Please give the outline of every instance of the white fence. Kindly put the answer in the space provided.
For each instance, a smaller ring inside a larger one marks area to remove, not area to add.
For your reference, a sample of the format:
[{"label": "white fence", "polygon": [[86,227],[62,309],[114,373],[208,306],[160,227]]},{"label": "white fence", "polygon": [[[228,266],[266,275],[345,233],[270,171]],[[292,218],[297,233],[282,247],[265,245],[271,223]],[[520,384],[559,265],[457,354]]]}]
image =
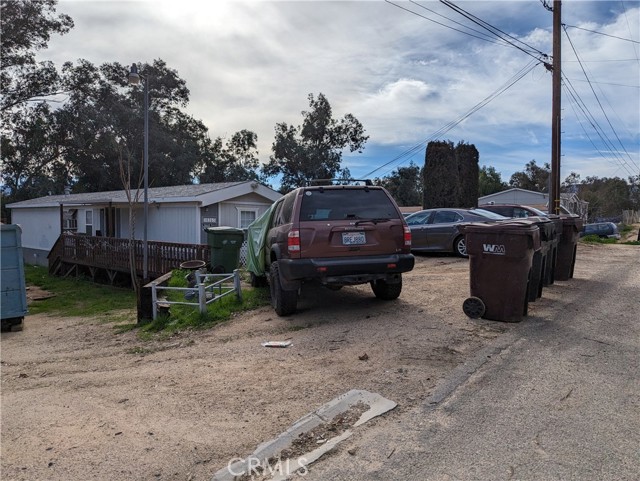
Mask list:
[{"label": "white fence", "polygon": [[248,241],[244,240],[242,244],[240,249],[239,260],[239,265],[245,267],[246,267],[247,263],[247,257]]},{"label": "white fence", "polygon": [[628,225],[629,224],[639,223],[640,221],[640,211],[628,210],[624,210],[623,213],[623,223]]},{"label": "white fence", "polygon": [[[196,286],[187,288],[179,287],[160,286],[155,282],[152,283],[152,297],[153,319],[157,319],[159,305],[169,305],[174,304],[187,305],[198,307],[201,313],[205,313],[207,309],[207,305],[227,295],[235,293],[238,300],[242,300],[241,286],[239,270],[235,269],[232,274],[205,274],[198,271],[195,272],[196,282]],[[159,291],[183,291],[185,299],[191,299],[195,298],[197,302],[177,301],[171,301],[159,298]]]}]

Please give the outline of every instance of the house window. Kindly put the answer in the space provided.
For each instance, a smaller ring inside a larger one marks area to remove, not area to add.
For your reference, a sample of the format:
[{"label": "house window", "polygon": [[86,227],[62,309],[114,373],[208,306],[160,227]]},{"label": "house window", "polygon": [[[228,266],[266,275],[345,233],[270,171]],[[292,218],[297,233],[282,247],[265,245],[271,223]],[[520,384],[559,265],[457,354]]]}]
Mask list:
[{"label": "house window", "polygon": [[92,234],[93,236],[93,211],[87,209],[86,214],[86,220],[85,224],[86,228],[86,234],[91,236]]},{"label": "house window", "polygon": [[252,222],[256,220],[258,213],[258,209],[239,209],[239,220],[238,224],[240,229],[246,229]]}]

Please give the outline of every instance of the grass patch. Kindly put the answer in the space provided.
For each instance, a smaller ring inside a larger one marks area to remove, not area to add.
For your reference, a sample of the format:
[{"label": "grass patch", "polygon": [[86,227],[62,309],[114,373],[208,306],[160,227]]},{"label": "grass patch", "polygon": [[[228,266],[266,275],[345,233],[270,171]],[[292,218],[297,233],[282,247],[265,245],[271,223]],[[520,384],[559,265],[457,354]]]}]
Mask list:
[{"label": "grass patch", "polygon": [[25,280],[27,285],[35,286],[52,293],[54,297],[33,302],[29,306],[29,314],[45,313],[65,317],[99,317],[105,322],[121,322],[129,318],[123,311],[136,308],[136,300],[134,292],[128,289],[93,283],[83,278],[62,278],[49,275],[47,268],[42,266],[25,265]]},{"label": "grass patch", "polygon": [[[157,319],[141,326],[140,331],[140,336],[147,339],[158,333],[168,334],[187,329],[206,329],[229,319],[235,314],[252,310],[269,304],[269,297],[266,289],[251,288],[242,290],[242,301],[238,300],[234,294],[228,295],[208,305],[206,313],[200,313],[197,306],[175,305],[170,305],[170,314],[159,315]],[[184,300],[182,292],[174,292],[168,296],[169,300]],[[173,277],[169,284],[174,284]]]},{"label": "grass patch", "polygon": [[309,328],[310,326],[293,325],[288,327],[288,331],[293,332],[295,332],[303,330]]},{"label": "grass patch", "polygon": [[[27,285],[32,285],[53,293],[54,297],[33,302],[29,305],[29,313],[34,314],[43,313],[66,317],[87,317],[96,318],[101,322],[118,323],[114,328],[118,334],[139,329],[139,336],[144,339],[149,339],[158,334],[167,335],[186,329],[204,329],[229,319],[236,313],[250,311],[269,304],[268,290],[259,288],[243,288],[242,301],[238,301],[235,295],[231,294],[207,306],[207,313],[201,314],[196,306],[171,305],[170,315],[161,315],[154,321],[141,325],[131,321],[131,310],[135,319],[136,299],[134,290],[93,283],[84,278],[62,278],[49,275],[48,270],[41,266],[25,266],[25,276]],[[168,284],[171,287],[187,287],[188,283],[185,278],[189,271],[175,270]],[[168,291],[170,300],[185,302],[184,291]]]},{"label": "grass patch", "polygon": [[588,235],[581,238],[581,241],[587,243],[610,244],[614,244],[618,243],[618,239],[608,238],[602,238],[597,235]]},{"label": "grass patch", "polygon": [[633,226],[628,224],[620,224],[618,226],[620,234],[623,236],[629,233],[633,230]]},{"label": "grass patch", "polygon": [[593,244],[610,244],[633,245],[640,245],[640,241],[632,241],[620,242],[619,240],[611,238],[601,238],[596,235],[589,235],[579,239],[583,242]]}]

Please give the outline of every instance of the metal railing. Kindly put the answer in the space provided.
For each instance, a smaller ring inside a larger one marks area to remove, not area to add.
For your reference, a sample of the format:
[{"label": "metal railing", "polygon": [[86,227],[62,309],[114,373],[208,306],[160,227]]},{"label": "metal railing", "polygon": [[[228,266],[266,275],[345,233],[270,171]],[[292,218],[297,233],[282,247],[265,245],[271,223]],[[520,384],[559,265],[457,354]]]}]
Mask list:
[{"label": "metal railing", "polygon": [[[151,282],[152,292],[152,297],[153,319],[156,320],[158,315],[158,307],[161,305],[187,305],[199,308],[200,313],[205,313],[209,304],[218,300],[230,294],[235,293],[238,300],[242,300],[241,284],[239,270],[235,269],[231,274],[227,273],[221,274],[204,274],[198,271],[195,272],[196,281],[196,285],[192,287],[176,287],[162,286],[155,282]],[[185,299],[196,298],[197,302],[179,301],[173,301],[165,299],[160,299],[158,295],[159,291],[179,291],[184,292]],[[228,284],[232,281],[232,285]]]}]

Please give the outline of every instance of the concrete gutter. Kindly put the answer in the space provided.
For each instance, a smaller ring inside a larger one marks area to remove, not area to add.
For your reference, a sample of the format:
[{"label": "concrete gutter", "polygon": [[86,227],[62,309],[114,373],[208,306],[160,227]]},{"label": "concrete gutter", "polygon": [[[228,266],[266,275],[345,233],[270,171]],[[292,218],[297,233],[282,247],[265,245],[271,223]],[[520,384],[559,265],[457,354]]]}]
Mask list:
[{"label": "concrete gutter", "polygon": [[[369,404],[369,409],[363,413],[353,427],[357,427],[378,416],[395,408],[398,404],[377,394],[362,390],[351,390],[325,404],[316,410],[304,416],[295,422],[292,426],[275,438],[259,445],[251,455],[243,460],[231,464],[221,469],[214,474],[212,481],[234,481],[242,477],[245,473],[250,475],[252,468],[256,468],[257,461],[266,463],[269,459],[275,458],[283,450],[289,447],[296,438],[322,424],[329,422],[338,415],[347,411],[353,406],[359,403]],[[347,430],[341,435],[328,440],[324,445],[287,463],[287,473],[274,473],[273,481],[284,479],[294,472],[315,461],[334,448],[337,444],[350,436],[353,431]]]}]

